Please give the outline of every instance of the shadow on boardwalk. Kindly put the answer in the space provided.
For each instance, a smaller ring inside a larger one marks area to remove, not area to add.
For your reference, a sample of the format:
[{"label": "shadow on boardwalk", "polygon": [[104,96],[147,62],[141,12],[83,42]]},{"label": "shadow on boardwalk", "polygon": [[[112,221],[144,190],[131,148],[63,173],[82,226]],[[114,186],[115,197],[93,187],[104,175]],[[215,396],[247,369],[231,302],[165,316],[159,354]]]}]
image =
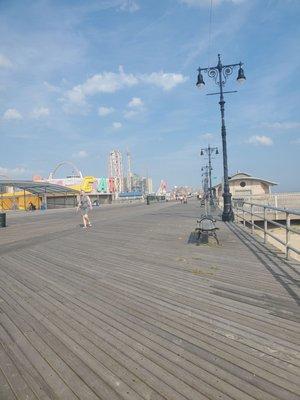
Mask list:
[{"label": "shadow on boardwalk", "polygon": [[300,280],[292,277],[291,272],[300,277],[299,271],[293,266],[293,263],[283,259],[282,254],[276,249],[262,243],[260,238],[254,236],[247,232],[241,227],[237,225],[228,224],[229,229],[238,237],[266,268],[276,280],[300,306],[300,298],[295,289],[300,289]]}]

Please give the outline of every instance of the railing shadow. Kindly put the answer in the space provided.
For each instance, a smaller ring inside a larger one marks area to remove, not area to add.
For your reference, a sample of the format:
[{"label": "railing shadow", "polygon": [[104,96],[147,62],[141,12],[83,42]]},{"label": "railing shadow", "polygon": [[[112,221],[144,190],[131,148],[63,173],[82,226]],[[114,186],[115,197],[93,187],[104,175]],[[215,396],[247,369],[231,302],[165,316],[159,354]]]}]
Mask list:
[{"label": "railing shadow", "polygon": [[[268,247],[257,238],[253,235],[247,232],[236,224],[231,223],[227,223],[228,227],[239,239],[257,258],[265,267],[282,287],[286,290],[289,295],[300,305],[300,297],[292,286],[294,286],[298,289],[300,289],[300,280],[296,279],[290,275],[289,270],[293,271],[295,274],[300,275],[299,271],[289,262],[279,256],[275,249],[273,250]],[[276,270],[281,272],[279,274]]]}]

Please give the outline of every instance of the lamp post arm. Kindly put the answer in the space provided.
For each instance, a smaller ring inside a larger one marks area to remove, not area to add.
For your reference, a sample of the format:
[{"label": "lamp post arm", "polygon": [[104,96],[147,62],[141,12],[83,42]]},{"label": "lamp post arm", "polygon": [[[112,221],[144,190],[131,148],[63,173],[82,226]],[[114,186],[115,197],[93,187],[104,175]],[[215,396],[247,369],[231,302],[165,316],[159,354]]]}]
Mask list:
[{"label": "lamp post arm", "polygon": [[228,77],[232,74],[235,67],[240,67],[244,64],[243,63],[239,63],[224,65],[223,66],[220,60],[218,64],[218,65],[214,67],[200,68],[199,66],[198,71],[200,73],[205,72],[210,78],[214,79],[215,83],[219,86],[224,86],[226,82]]},{"label": "lamp post arm", "polygon": [[218,67],[214,67],[200,68],[199,66],[198,71],[201,72],[208,72],[208,71],[213,69]]},{"label": "lamp post arm", "polygon": [[228,68],[241,66],[244,64],[240,62],[240,63],[231,64],[227,65],[222,65],[223,70],[224,68]]}]

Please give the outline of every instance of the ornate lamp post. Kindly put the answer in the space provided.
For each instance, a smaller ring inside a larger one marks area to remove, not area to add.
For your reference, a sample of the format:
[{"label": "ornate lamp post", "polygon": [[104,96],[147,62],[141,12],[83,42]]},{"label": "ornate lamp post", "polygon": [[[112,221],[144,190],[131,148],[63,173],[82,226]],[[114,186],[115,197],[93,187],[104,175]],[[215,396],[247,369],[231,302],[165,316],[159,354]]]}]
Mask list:
[{"label": "ornate lamp post", "polygon": [[209,196],[209,169],[208,165],[205,165],[205,166],[201,168],[203,180],[202,181],[203,190],[204,194],[204,198],[208,198]]},{"label": "ornate lamp post", "polygon": [[212,169],[211,161],[211,157],[214,153],[217,155],[219,154],[218,149],[217,147],[211,147],[209,144],[207,148],[201,148],[200,156],[201,155],[208,154],[208,168],[209,186],[209,191],[210,205],[214,205],[213,197],[212,192],[212,183],[211,172],[213,168]]},{"label": "ornate lamp post", "polygon": [[234,215],[232,210],[231,195],[229,188],[228,172],[227,149],[225,119],[225,108],[224,93],[234,93],[237,91],[230,91],[224,92],[223,89],[228,78],[236,67],[239,67],[237,81],[242,84],[246,80],[242,66],[243,62],[227,65],[223,65],[221,61],[220,54],[218,54],[218,63],[216,67],[198,68],[198,72],[197,87],[201,89],[205,84],[202,73],[205,72],[209,77],[214,79],[215,83],[219,86],[219,92],[208,94],[211,95],[220,95],[220,102],[219,100],[221,115],[221,130],[222,138],[223,160],[224,177],[223,194],[223,198],[224,204],[222,216],[223,221],[234,221]]}]

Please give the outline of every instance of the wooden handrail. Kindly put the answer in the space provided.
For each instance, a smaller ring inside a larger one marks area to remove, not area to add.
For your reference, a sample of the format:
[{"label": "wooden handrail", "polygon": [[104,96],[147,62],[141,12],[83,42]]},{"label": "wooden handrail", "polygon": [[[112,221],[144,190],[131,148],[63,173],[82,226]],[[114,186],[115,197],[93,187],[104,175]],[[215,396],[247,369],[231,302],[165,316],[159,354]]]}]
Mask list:
[{"label": "wooden handrail", "polygon": [[[290,222],[291,215],[295,215],[300,216],[300,211],[290,209],[282,208],[239,200],[234,201],[233,198],[233,207],[236,211],[236,216],[242,221],[244,226],[246,226],[246,222],[251,225],[251,233],[254,233],[254,229],[257,228],[264,232],[264,242],[267,242],[268,235],[278,242],[285,246],[285,250],[286,258],[289,259],[291,250],[292,251],[300,255],[300,250],[290,245],[290,232],[300,235],[300,233],[291,227]],[[285,240],[283,240],[268,231],[268,223],[272,224],[281,228],[285,229]],[[276,212],[280,212],[285,214],[285,225],[279,223],[272,219],[268,218],[268,209]],[[256,209],[256,213],[252,212],[254,207],[260,207],[263,211],[263,215],[258,215]],[[263,228],[259,227],[254,221],[254,217],[259,218],[263,223]],[[241,203],[241,207],[236,203],[239,201]],[[245,209],[245,205],[250,206]],[[247,213],[248,218],[244,217]]]}]

